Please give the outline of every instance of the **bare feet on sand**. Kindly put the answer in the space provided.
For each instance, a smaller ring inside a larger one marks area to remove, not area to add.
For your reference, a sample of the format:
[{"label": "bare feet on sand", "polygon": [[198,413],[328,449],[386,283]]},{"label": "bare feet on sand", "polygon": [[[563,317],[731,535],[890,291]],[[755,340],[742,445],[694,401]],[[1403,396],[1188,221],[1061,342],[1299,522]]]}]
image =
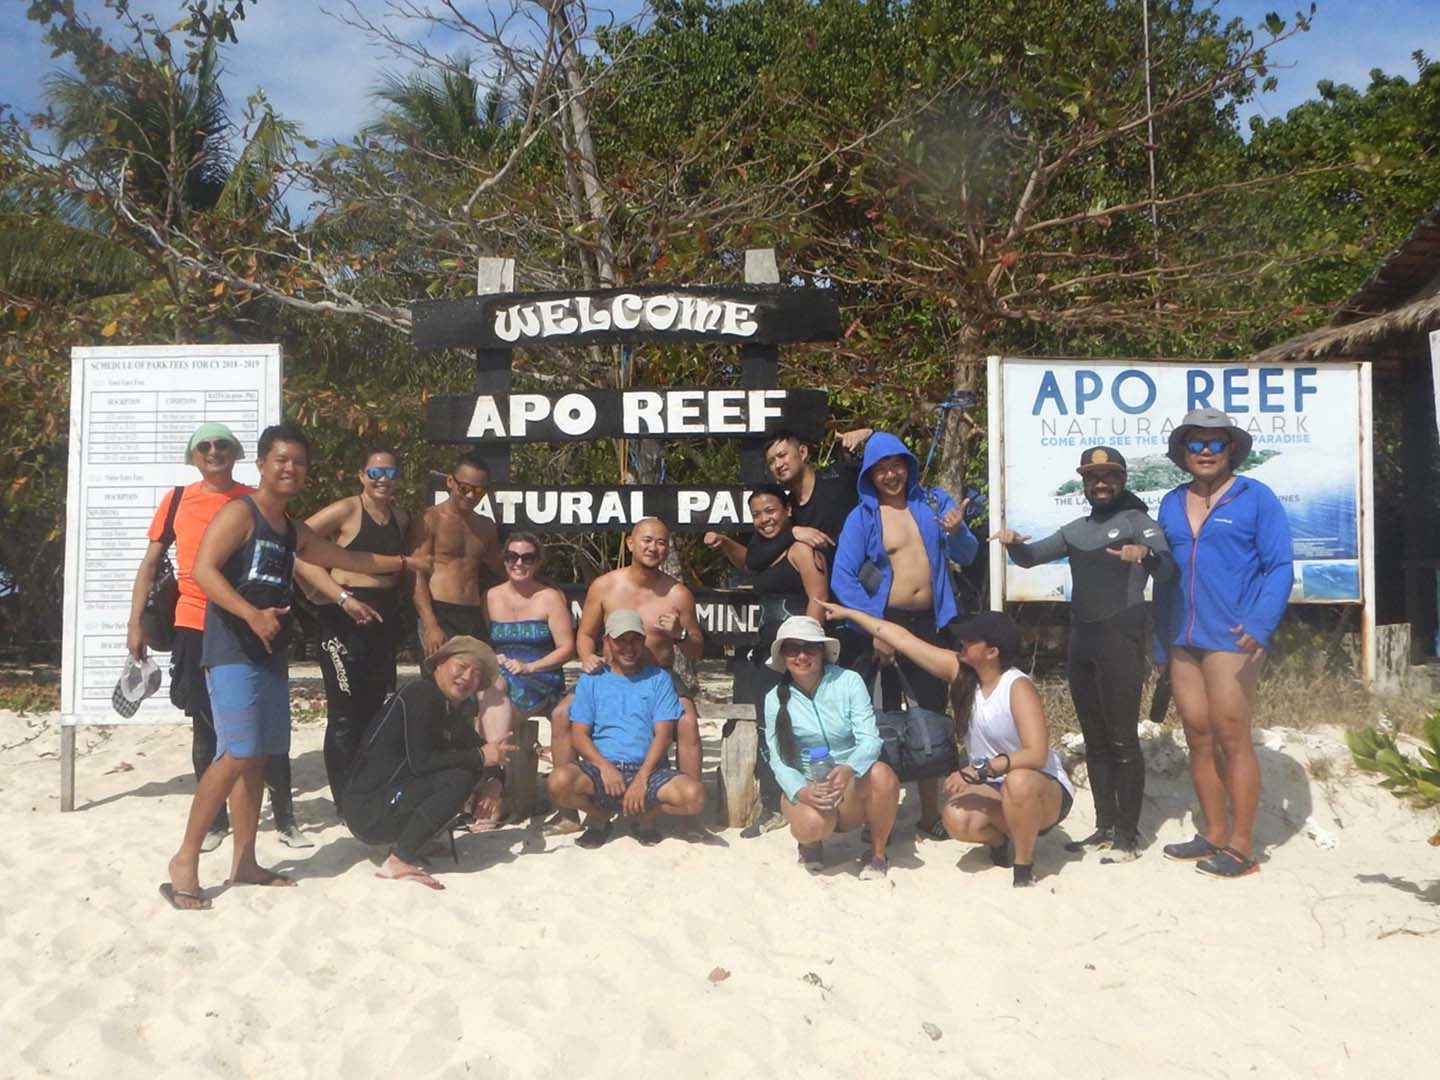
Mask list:
[{"label": "bare feet on sand", "polygon": [[262,867],[252,860],[246,863],[232,867],[229,883],[237,885],[255,885],[265,887],[292,887],[296,885],[295,881],[277,872]]},{"label": "bare feet on sand", "polygon": [[404,861],[392,852],[381,865],[375,876],[382,879],[400,881],[413,881],[436,891],[444,890],[445,886],[438,881],[423,868]]}]

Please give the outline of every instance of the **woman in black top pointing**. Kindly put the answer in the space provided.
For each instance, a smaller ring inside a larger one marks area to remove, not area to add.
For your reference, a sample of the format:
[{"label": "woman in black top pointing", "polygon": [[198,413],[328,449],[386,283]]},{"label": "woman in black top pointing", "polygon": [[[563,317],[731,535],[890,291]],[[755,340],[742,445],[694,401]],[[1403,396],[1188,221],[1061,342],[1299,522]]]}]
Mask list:
[{"label": "woman in black top pointing", "polygon": [[[328,571],[299,560],[295,571],[319,606],[320,637],[319,658],[326,694],[327,718],[323,752],[327,776],[337,811],[352,759],[361,736],[395,684],[401,574],[371,575],[338,570]],[[358,475],[361,493],[335,501],[309,517],[305,523],[318,535],[352,551],[394,556],[403,554],[408,517],[393,501],[398,488],[398,458],[392,450],[374,449],[366,452]]]},{"label": "woman in black top pointing", "polygon": [[1176,569],[1165,536],[1140,499],[1126,489],[1127,470],[1124,456],[1110,447],[1090,447],[1083,452],[1078,470],[1091,513],[1066,524],[1057,532],[1035,543],[1006,527],[995,535],[1016,565],[1027,567],[1068,557],[1072,579],[1069,683],[1086,749],[1087,770],[1096,810],[1096,831],[1090,836],[1066,846],[1074,852],[1092,848],[1112,851],[1111,862],[1137,857],[1139,822],[1146,772],[1137,734],[1140,698],[1149,668],[1147,651],[1148,621],[1144,593],[1147,577],[1162,585],[1174,577]]}]

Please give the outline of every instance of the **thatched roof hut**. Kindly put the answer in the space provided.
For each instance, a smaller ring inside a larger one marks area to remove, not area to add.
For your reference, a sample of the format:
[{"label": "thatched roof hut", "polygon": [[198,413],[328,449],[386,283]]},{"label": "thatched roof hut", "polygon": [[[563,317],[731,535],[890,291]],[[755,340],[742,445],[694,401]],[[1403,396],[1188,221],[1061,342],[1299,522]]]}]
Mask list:
[{"label": "thatched roof hut", "polygon": [[[1376,493],[1376,622],[1392,625],[1391,640],[1400,641],[1412,663],[1436,663],[1438,651],[1437,595],[1440,591],[1440,446],[1437,442],[1437,411],[1430,334],[1440,330],[1440,209],[1438,205],[1360,287],[1338,306],[1329,326],[1296,337],[1257,354],[1256,362],[1306,362],[1369,361],[1373,363]],[[1436,344],[1433,363],[1440,367],[1440,344]]]}]

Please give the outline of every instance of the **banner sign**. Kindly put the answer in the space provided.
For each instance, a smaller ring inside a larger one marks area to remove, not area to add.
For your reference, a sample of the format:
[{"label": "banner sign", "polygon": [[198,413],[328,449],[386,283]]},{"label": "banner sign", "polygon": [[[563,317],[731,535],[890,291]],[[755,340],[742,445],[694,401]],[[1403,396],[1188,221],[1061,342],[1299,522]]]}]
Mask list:
[{"label": "banner sign", "polygon": [[[568,533],[594,531],[627,531],[642,520],[653,517],[664,521],[673,531],[690,532],[732,529],[752,524],[747,499],[752,488],[739,485],[666,485],[528,486],[505,485],[490,488],[474,511],[495,521],[501,528],[546,533]],[[448,497],[442,481],[432,475],[439,488],[432,493],[437,504]]]},{"label": "banner sign", "polygon": [[[186,460],[185,448],[194,429],[208,420],[227,424],[244,446],[247,459],[236,464],[235,479],[253,486],[258,480],[253,457],[260,430],[281,418],[281,354],[279,345],[195,346],[73,348],[64,591],[61,701],[62,723],[189,723],[185,715],[172,707],[164,684],[128,721],[113,711],[110,698],[126,657],[126,632],[135,577],[148,543],[147,533],[160,500],[176,486],[197,482],[200,474]],[[159,664],[168,681],[168,664],[162,655]]]},{"label": "banner sign", "polygon": [[836,340],[840,335],[838,306],[832,290],[771,285],[651,286],[590,291],[487,294],[453,300],[416,302],[412,307],[412,341],[418,347],[506,349],[535,345],[566,346],[654,341],[765,344]]},{"label": "banner sign", "polygon": [[505,442],[539,441],[560,442],[622,437],[756,437],[788,430],[806,441],[819,441],[824,435],[828,396],[824,390],[669,388],[662,390],[591,391],[560,394],[521,393],[508,395],[438,395],[428,398],[425,437],[432,442],[460,443],[481,440]]},{"label": "banner sign", "polygon": [[[1006,359],[999,362],[999,389],[1001,434],[990,447],[1002,446],[1003,525],[1038,540],[1089,511],[1076,470],[1083,447],[1114,446],[1128,459],[1128,486],[1155,514],[1163,494],[1189,478],[1165,456],[1169,434],[1188,410],[1209,406],[1221,409],[1254,438],[1253,451],[1238,471],[1271,487],[1286,508],[1294,541],[1295,570],[1291,602],[1362,602],[1359,530],[1362,446],[1369,445],[1370,432],[1360,430],[1360,368],[1355,364],[1295,365],[1195,364]],[[1069,567],[1063,562],[1023,569],[1006,560],[1005,600],[1069,600]]]}]

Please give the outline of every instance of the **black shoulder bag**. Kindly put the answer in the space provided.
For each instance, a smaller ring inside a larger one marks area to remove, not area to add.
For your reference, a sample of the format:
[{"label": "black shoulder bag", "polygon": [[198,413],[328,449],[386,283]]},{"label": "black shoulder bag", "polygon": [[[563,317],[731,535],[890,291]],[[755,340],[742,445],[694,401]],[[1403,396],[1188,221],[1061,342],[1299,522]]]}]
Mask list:
[{"label": "black shoulder bag", "polygon": [[894,669],[898,675],[903,699],[901,708],[890,710],[881,709],[881,667],[875,669],[872,693],[877,728],[882,742],[881,757],[895,772],[902,781],[929,779],[946,776],[960,768],[953,719],[920,705],[902,668],[896,665]]},{"label": "black shoulder bag", "polygon": [[183,486],[177,486],[173,492],[160,542],[164,549],[156,574],[140,616],[140,625],[146,646],[151,650],[168,653],[173,649],[175,633],[175,614],[179,593],[178,578],[168,550],[174,542],[174,522],[184,490]]}]

